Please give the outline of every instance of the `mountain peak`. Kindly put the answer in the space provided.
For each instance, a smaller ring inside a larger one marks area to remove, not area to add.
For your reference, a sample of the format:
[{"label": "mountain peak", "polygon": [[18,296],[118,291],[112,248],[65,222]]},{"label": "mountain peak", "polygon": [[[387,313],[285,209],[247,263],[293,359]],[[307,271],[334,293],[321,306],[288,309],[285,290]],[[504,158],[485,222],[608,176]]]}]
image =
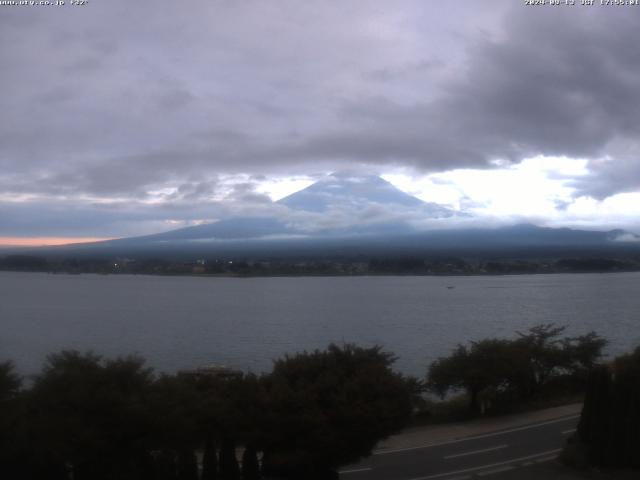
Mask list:
[{"label": "mountain peak", "polygon": [[278,201],[278,203],[285,205],[291,209],[316,212],[325,212],[333,206],[365,207],[373,204],[396,205],[406,207],[419,207],[427,205],[425,202],[404,192],[379,176],[368,174],[363,174],[353,171],[339,171],[326,176],[310,186]]},{"label": "mountain peak", "polygon": [[406,234],[417,231],[407,217],[414,219],[452,217],[454,212],[437,204],[425,202],[404,192],[377,175],[364,175],[350,171],[340,171],[324,177],[307,188],[281,199],[277,203],[297,212],[293,215],[288,216],[289,212],[279,210],[274,216],[250,216],[227,218],[214,223],[188,227],[132,240],[139,242],[151,241],[160,242],[217,240],[240,240],[282,237],[308,236],[310,232],[325,237],[337,236]]},{"label": "mountain peak", "polygon": [[336,171],[328,175],[321,180],[329,180],[336,179],[349,182],[349,181],[359,183],[368,181],[371,182],[377,182],[381,181],[384,182],[384,179],[376,175],[372,174],[364,174],[361,172],[354,170],[339,170],[341,171]]}]

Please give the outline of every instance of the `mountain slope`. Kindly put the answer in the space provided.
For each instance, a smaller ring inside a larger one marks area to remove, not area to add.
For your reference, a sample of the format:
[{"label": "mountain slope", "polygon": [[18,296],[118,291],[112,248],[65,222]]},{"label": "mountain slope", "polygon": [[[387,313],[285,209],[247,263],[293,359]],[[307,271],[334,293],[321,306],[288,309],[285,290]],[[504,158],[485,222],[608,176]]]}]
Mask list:
[{"label": "mountain slope", "polygon": [[329,175],[306,188],[290,195],[277,202],[292,209],[313,212],[325,212],[330,208],[337,205],[348,207],[363,207],[374,203],[390,205],[395,205],[414,208],[426,205],[423,201],[400,190],[382,178],[374,175],[355,175],[348,172],[340,172]]},{"label": "mountain slope", "polygon": [[308,187],[273,204],[269,215],[228,218],[214,223],[188,227],[157,234],[61,248],[57,251],[103,252],[118,255],[141,254],[196,254],[203,256],[214,254],[265,254],[292,255],[296,253],[305,255],[366,254],[388,253],[405,254],[436,252],[496,252],[517,250],[530,253],[537,252],[615,249],[640,249],[640,237],[622,230],[602,231],[587,231],[564,228],[544,228],[526,224],[497,228],[423,230],[413,226],[425,220],[439,218],[441,226],[445,219],[461,215],[440,205],[426,202],[405,193],[383,179],[373,175],[357,175],[343,172],[328,176]]},{"label": "mountain slope", "polygon": [[402,191],[389,182],[375,175],[358,175],[348,172],[337,172],[324,178],[304,189],[278,201],[278,203],[295,210],[323,213],[333,208],[353,209],[354,210],[367,208],[373,205],[380,205],[402,209],[409,209],[420,212],[427,218],[437,218],[454,216],[456,212],[435,203],[425,202]]},{"label": "mountain slope", "polygon": [[358,235],[276,235],[238,239],[220,239],[221,232],[216,232],[217,237],[200,237],[200,229],[170,232],[155,236],[37,249],[43,255],[63,257],[99,257],[206,258],[330,258],[392,256],[456,256],[490,258],[561,258],[630,255],[637,256],[640,252],[640,237],[622,230],[602,231],[544,228],[531,225],[516,225],[498,228],[441,230],[401,233],[395,230]]},{"label": "mountain slope", "polygon": [[160,242],[210,240],[228,240],[269,237],[276,235],[293,235],[297,232],[276,218],[262,217],[238,217],[236,218],[224,219],[214,223],[198,225],[145,236],[111,240],[110,243],[135,242]]},{"label": "mountain slope", "polygon": [[413,217],[428,218],[452,217],[456,212],[436,204],[425,202],[402,191],[383,179],[374,175],[358,176],[347,173],[336,173],[326,177],[306,188],[276,202],[273,216],[251,217],[239,217],[221,220],[215,223],[199,225],[147,236],[110,241],[117,244],[125,242],[162,242],[192,240],[230,240],[267,238],[277,236],[337,236],[410,233],[416,230],[403,217],[410,213]]}]

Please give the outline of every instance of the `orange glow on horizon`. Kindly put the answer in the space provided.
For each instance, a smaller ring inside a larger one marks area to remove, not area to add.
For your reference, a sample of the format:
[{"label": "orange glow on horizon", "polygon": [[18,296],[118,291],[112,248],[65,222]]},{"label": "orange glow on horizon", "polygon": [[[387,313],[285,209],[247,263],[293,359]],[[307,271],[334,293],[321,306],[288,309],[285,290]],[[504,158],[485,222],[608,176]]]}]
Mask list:
[{"label": "orange glow on horizon", "polygon": [[99,241],[110,240],[113,238],[107,237],[103,238],[99,237],[0,237],[0,246],[18,246],[22,247],[53,246],[83,243],[97,242]]}]

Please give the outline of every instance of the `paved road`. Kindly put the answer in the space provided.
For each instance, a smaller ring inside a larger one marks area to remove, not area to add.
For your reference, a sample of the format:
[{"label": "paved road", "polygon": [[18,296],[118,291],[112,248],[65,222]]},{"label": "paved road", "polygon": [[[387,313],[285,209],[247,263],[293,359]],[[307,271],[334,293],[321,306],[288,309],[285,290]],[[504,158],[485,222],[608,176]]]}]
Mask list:
[{"label": "paved road", "polygon": [[374,452],[372,456],[360,463],[342,469],[339,476],[343,480],[459,480],[484,477],[552,460],[557,457],[569,434],[575,431],[579,416],[572,415],[528,425],[435,444]]}]

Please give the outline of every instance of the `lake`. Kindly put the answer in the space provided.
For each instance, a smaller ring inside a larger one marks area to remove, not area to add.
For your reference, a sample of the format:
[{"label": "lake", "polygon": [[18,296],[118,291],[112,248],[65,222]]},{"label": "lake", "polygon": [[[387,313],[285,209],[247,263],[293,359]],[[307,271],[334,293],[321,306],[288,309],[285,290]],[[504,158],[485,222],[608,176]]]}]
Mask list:
[{"label": "lake", "polygon": [[492,336],[509,337],[536,324],[550,322],[567,326],[567,334],[580,334],[594,330],[611,341],[606,351],[614,355],[640,345],[640,273],[446,277],[350,277],[240,278],[76,275],[0,272],[0,360],[13,359],[22,374],[38,372],[47,354],[64,349],[90,350],[109,356],[136,353],[144,356],[150,365],[164,372],[216,363],[254,372],[268,371],[274,359],[286,353],[325,347],[331,342],[352,342],[365,346],[379,344],[398,355],[396,369],[410,374],[423,375],[432,360],[449,352],[458,343]]}]

